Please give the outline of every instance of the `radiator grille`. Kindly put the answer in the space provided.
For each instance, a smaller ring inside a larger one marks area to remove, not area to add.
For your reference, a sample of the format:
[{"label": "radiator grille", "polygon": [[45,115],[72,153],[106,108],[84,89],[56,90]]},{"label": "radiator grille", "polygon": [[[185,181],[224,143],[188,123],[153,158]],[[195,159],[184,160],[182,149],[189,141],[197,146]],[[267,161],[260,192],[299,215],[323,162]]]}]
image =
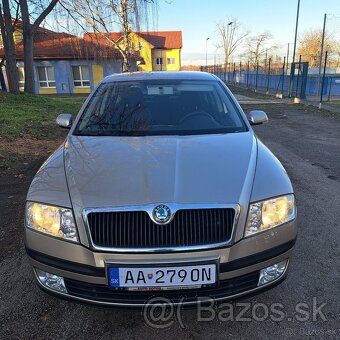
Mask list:
[{"label": "radiator grille", "polygon": [[211,208],[209,209],[194,209],[178,210],[175,214],[173,220],[169,223],[165,225],[159,225],[153,222],[146,211],[133,211],[91,212],[87,215],[89,228],[94,245],[102,247],[119,248],[153,248],[176,247],[183,247],[212,244],[228,241],[231,236],[235,212],[233,208]]}]

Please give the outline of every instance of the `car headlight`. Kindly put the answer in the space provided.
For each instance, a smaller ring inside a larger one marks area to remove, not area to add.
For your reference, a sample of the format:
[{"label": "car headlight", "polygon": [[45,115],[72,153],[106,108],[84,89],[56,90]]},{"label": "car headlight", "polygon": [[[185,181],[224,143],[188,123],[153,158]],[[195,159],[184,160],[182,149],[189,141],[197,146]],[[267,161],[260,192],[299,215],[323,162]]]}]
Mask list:
[{"label": "car headlight", "polygon": [[28,202],[26,206],[26,227],[40,232],[51,236],[61,238],[69,241],[78,242],[77,230],[76,227],[72,211],[71,209],[47,205],[39,203],[32,202]]},{"label": "car headlight", "polygon": [[295,219],[296,215],[295,199],[293,194],[287,195],[258,202],[250,204],[245,232],[245,237],[270,229],[277,226]]}]

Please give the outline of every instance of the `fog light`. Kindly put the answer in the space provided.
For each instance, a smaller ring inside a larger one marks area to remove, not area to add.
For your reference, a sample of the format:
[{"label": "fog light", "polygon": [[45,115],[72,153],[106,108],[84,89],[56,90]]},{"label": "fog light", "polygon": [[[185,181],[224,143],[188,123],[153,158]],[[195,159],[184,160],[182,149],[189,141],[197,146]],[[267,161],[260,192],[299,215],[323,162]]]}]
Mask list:
[{"label": "fog light", "polygon": [[53,274],[37,269],[35,269],[37,276],[39,280],[42,284],[43,285],[53,290],[64,293],[67,293],[67,290],[65,286],[64,279],[63,277]]},{"label": "fog light", "polygon": [[258,282],[258,286],[260,286],[264,284],[269,283],[280,277],[285,271],[287,266],[288,262],[289,261],[285,260],[271,266],[265,268],[260,271],[259,281]]}]

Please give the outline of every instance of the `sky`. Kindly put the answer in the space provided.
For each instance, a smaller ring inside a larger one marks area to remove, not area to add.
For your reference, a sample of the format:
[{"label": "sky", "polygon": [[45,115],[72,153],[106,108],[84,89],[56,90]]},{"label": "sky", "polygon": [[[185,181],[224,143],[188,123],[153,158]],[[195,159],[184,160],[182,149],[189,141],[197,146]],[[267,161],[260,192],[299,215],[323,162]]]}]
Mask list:
[{"label": "sky", "polygon": [[[297,0],[160,0],[155,30],[181,30],[183,34],[182,65],[195,64],[201,65],[205,63],[206,38],[209,37],[208,44],[208,63],[212,64],[216,55],[218,60],[222,61],[222,52],[215,49],[218,42],[216,30],[216,23],[229,17],[235,17],[249,30],[251,35],[255,35],[264,31],[269,31],[273,34],[273,38],[269,43],[281,45],[282,55],[287,48],[287,44],[294,42]],[[340,0],[301,0],[298,34],[311,28],[322,29],[324,13],[336,15],[336,20],[340,23]]]}]

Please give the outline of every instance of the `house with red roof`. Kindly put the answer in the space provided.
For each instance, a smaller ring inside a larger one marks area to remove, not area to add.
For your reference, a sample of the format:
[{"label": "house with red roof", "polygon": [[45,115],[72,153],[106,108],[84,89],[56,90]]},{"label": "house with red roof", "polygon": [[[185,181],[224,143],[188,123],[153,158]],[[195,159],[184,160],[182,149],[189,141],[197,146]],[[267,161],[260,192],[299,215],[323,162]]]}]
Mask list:
[{"label": "house with red roof", "polygon": [[[117,50],[105,44],[89,41],[79,37],[66,33],[55,32],[44,28],[39,28],[34,38],[34,60],[35,90],[36,94],[86,94],[91,92],[95,87],[104,77],[113,73],[119,73],[122,69],[122,56]],[[23,53],[22,30],[20,21],[14,34],[15,38],[19,79],[19,86],[23,90],[24,82],[24,72]],[[4,52],[0,43],[0,59],[4,56]],[[136,61],[132,61],[130,65],[136,65]]]},{"label": "house with red roof", "polygon": [[[181,67],[182,31],[151,31],[145,32],[137,31],[129,33],[130,49],[139,54],[141,58],[137,63],[137,67],[139,71],[179,71]],[[124,47],[124,40],[122,32],[111,32],[109,33],[84,33],[84,40],[108,45],[108,46],[112,45],[112,40]]]},{"label": "house with red roof", "polygon": [[[108,75],[122,72],[122,55],[112,42],[112,39],[119,44],[124,44],[122,33],[116,32],[108,33],[108,37],[101,33],[86,33],[82,38],[66,33],[54,32],[40,27],[34,37],[34,58],[35,92],[39,94],[89,94],[103,78]],[[152,71],[179,70],[181,65],[180,58],[180,53],[182,45],[182,33],[178,31],[167,31],[163,32],[130,32],[131,67],[133,71]],[[15,40],[18,64],[19,84],[22,89],[24,85],[24,75],[22,29],[19,22],[15,34]],[[0,60],[4,54],[0,41]]]}]

